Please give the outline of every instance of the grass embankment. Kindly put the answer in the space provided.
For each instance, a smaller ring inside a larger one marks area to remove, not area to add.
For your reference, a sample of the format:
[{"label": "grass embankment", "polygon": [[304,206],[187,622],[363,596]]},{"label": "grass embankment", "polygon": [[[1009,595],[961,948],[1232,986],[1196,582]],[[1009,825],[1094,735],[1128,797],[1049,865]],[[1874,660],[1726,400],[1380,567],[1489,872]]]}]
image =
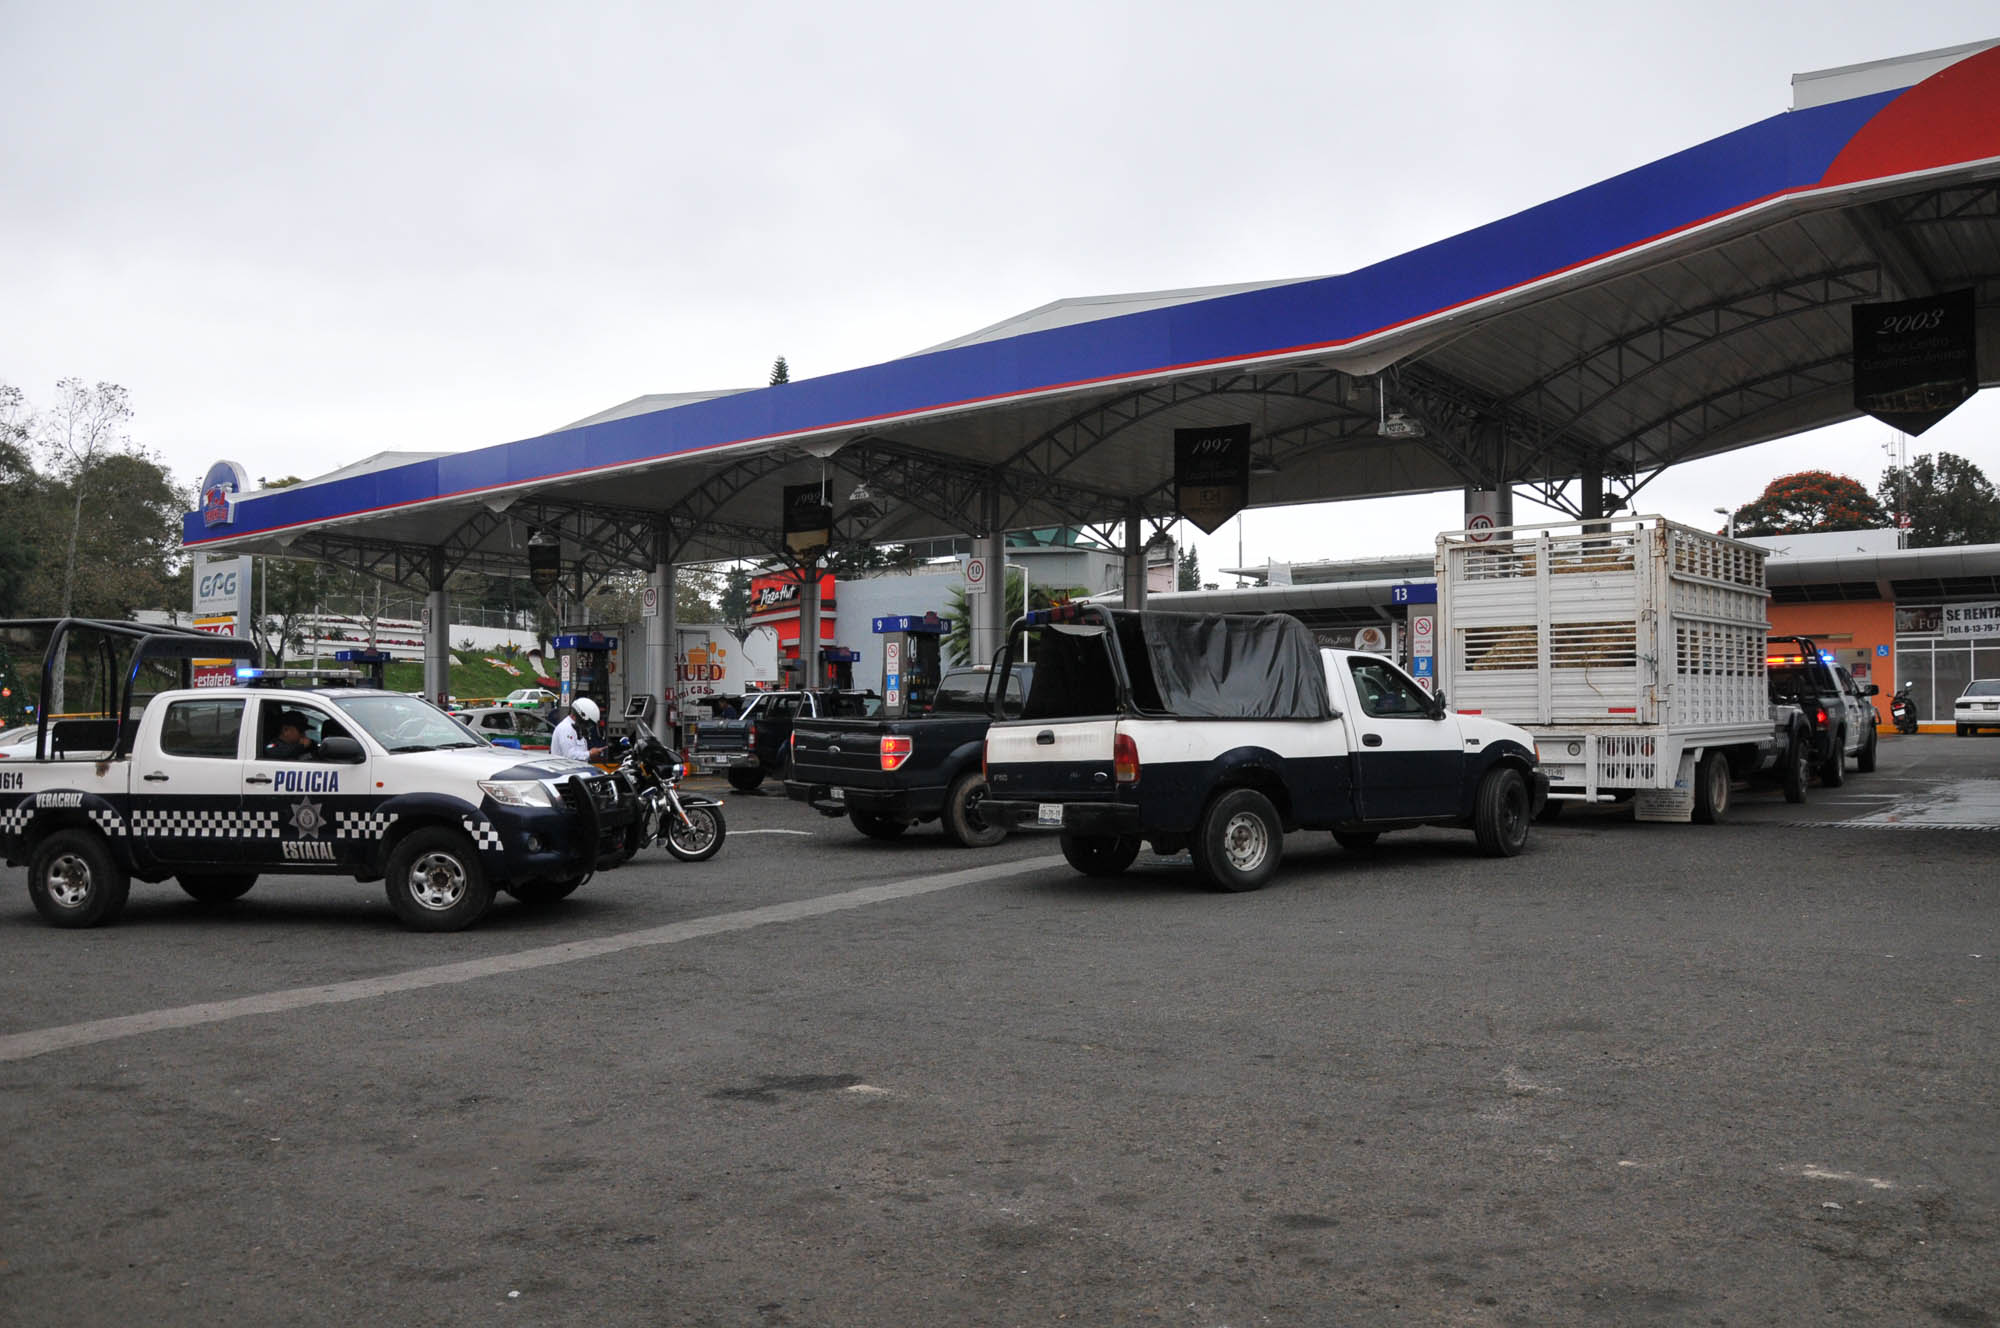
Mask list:
[{"label": "grass embankment", "polygon": [[[491,655],[455,650],[451,654],[450,692],[462,705],[495,700],[516,689],[536,685],[537,677],[522,656],[509,657],[496,653]],[[386,668],[385,684],[391,691],[422,692],[424,685],[423,667],[421,661],[391,661]],[[312,661],[297,660],[288,662],[288,667],[307,667]],[[512,673],[495,661],[510,665],[516,671]],[[321,665],[336,667],[323,657]]]}]

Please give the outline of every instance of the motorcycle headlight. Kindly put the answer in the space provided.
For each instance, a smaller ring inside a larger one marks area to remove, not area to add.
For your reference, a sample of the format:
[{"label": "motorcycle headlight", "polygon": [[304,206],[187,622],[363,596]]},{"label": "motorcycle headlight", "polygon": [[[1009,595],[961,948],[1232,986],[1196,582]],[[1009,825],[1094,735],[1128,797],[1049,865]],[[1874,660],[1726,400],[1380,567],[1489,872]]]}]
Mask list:
[{"label": "motorcycle headlight", "polygon": [[685,765],[680,763],[674,763],[671,767],[671,778],[678,780],[685,777],[686,771]]},{"label": "motorcycle headlight", "polygon": [[502,781],[479,781],[480,789],[500,805],[527,808],[552,808],[555,804],[548,787],[538,781],[522,780],[506,780]]}]

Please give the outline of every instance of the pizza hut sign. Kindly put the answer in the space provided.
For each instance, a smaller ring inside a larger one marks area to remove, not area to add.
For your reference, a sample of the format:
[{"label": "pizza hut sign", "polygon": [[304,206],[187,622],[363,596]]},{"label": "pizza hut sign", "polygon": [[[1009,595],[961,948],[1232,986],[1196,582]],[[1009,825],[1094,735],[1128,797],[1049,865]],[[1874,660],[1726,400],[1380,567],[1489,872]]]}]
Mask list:
[{"label": "pizza hut sign", "polygon": [[752,612],[766,612],[795,604],[798,600],[800,588],[796,581],[782,584],[759,587],[754,593]]}]

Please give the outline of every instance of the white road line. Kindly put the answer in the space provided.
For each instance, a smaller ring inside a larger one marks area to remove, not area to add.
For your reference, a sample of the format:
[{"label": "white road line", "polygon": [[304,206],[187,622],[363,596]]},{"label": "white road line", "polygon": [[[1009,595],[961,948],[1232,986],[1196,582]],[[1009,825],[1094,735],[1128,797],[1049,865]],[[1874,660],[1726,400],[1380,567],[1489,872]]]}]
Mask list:
[{"label": "white road line", "polygon": [[0,1036],[0,1062],[14,1061],[90,1044],[162,1031],[370,998],[600,957],[635,949],[672,944],[778,923],[790,922],[1051,868],[1064,860],[1051,856],[991,864],[936,876],[913,878],[835,894],[690,920],[664,926],[370,978],[148,1012]]},{"label": "white road line", "polygon": [[805,837],[813,837],[812,832],[787,829],[766,828],[760,829],[739,830],[732,833],[738,836],[766,834],[777,835],[789,835]]}]

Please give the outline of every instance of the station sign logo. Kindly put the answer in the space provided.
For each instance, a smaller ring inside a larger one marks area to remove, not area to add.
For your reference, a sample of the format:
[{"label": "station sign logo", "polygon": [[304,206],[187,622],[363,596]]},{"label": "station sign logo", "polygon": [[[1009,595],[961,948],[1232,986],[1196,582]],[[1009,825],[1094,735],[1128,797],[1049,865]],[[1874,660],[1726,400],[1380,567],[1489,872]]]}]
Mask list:
[{"label": "station sign logo", "polygon": [[1176,505],[1177,513],[1211,535],[1247,504],[1252,425],[1247,423],[1210,428],[1174,430]]},{"label": "station sign logo", "polygon": [[1881,304],[1852,306],[1853,358],[1853,399],[1855,408],[1907,434],[1919,435],[1950,413],[1979,390],[1974,293],[1970,288],[1912,300]]},{"label": "station sign logo", "polygon": [[240,464],[228,461],[217,461],[206,473],[201,483],[203,524],[205,528],[232,524],[235,497],[248,488],[248,475]]}]

